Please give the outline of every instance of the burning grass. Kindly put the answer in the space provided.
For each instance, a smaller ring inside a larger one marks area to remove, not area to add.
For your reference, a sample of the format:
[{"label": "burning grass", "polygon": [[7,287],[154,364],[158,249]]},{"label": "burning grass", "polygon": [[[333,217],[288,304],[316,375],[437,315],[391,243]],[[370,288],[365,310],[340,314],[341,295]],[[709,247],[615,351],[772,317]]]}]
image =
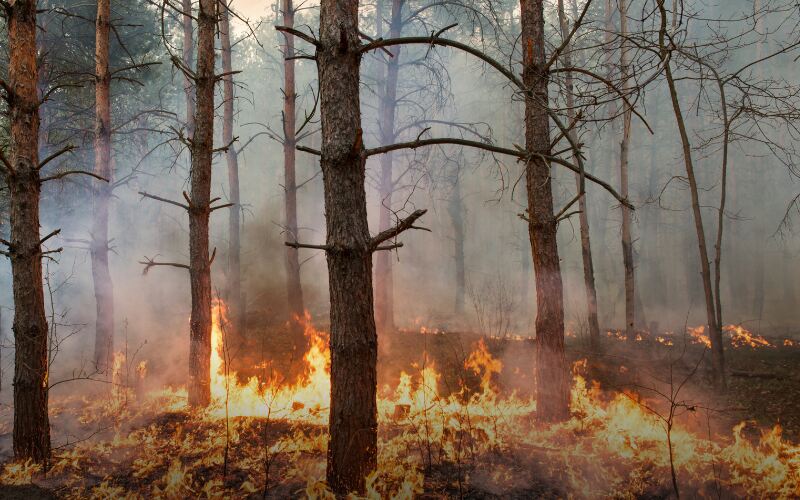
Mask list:
[{"label": "burning grass", "polygon": [[[443,373],[433,360],[410,367],[381,388],[378,408],[380,426],[379,467],[368,479],[368,497],[412,498],[426,493],[446,496],[599,497],[670,496],[677,488],[683,496],[790,497],[800,496],[800,447],[782,437],[780,426],[764,429],[741,423],[725,434],[718,433],[720,414],[685,395],[681,381],[690,378],[669,356],[671,383],[661,382],[609,391],[587,380],[587,362],[575,363],[571,420],[548,428],[534,423],[536,402],[525,394],[500,388],[499,382],[507,366],[480,340],[462,359],[456,387],[443,391]],[[0,479],[6,485],[38,483],[66,498],[157,498],[272,497],[332,497],[324,481],[329,390],[327,337],[304,321],[308,344],[301,376],[290,384],[265,366],[263,377],[242,378],[231,370],[221,311],[215,313],[212,367],[212,406],[202,411],[186,408],[182,389],[142,394],[118,383],[105,399],[67,401],[57,404],[62,418],[74,413],[86,436],[102,429],[90,438],[55,450],[50,470],[45,474],[36,464],[5,463]],[[741,332],[730,330],[733,346]]]}]

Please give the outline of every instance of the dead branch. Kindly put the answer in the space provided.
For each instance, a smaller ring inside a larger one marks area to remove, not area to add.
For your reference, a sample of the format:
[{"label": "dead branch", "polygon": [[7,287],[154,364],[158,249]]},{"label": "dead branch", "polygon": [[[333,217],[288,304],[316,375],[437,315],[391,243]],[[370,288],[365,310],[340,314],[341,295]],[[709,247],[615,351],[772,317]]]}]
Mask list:
[{"label": "dead branch", "polygon": [[51,176],[48,176],[40,179],[40,184],[48,181],[57,180],[65,177],[69,175],[78,174],[86,175],[108,183],[109,181],[108,179],[90,171],[80,170],[66,170],[68,171],[63,171]]},{"label": "dead branch", "polygon": [[48,156],[39,163],[37,169],[40,170],[50,162],[54,160],[62,155],[74,150],[77,149],[76,146],[70,144],[62,148]]},{"label": "dead branch", "polygon": [[160,197],[144,192],[139,191],[138,194],[145,198],[148,198],[174,205],[182,208],[188,211],[189,210],[189,206],[178,202]]},{"label": "dead branch", "polygon": [[285,246],[297,249],[304,248],[329,251],[333,248],[329,245],[320,245],[306,244],[295,242],[284,242]]},{"label": "dead branch", "polygon": [[313,37],[293,28],[288,27],[284,26],[276,26],[275,29],[281,32],[290,34],[295,36],[315,46],[316,47],[320,47],[320,42]]},{"label": "dead branch", "polygon": [[188,265],[179,263],[169,262],[159,262],[155,261],[156,255],[152,258],[148,258],[147,256],[144,256],[144,261],[139,261],[139,263],[145,266],[143,270],[143,275],[147,275],[150,269],[157,266],[165,266],[181,268],[189,270],[190,268]]},{"label": "dead branch", "polygon": [[414,226],[414,223],[420,218],[427,213],[427,209],[418,209],[404,219],[398,222],[398,224],[393,227],[381,232],[370,240],[370,248],[373,252],[379,247],[381,243],[396,237],[403,232],[410,229],[421,229]]},{"label": "dead branch", "polygon": [[51,238],[61,233],[61,229],[56,229],[41,239],[39,243],[41,245]]}]

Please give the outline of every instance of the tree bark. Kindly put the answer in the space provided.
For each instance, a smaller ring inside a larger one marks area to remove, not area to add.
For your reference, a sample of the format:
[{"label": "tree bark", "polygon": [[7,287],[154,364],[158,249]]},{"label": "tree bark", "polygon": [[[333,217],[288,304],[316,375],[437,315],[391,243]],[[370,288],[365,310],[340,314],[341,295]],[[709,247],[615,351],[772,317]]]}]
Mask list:
[{"label": "tree bark", "polygon": [[238,155],[233,145],[234,109],[234,82],[232,73],[232,50],[231,45],[229,0],[220,0],[220,27],[222,70],[224,74],[223,89],[224,108],[223,113],[223,145],[228,147],[226,154],[228,171],[229,201],[232,205],[229,210],[229,236],[227,290],[228,298],[228,312],[230,333],[237,335],[244,332],[241,281],[241,215]]},{"label": "tree bark", "polygon": [[[394,329],[393,272],[390,252],[378,252],[376,256],[375,269],[375,315],[377,328],[382,331],[390,331]],[[395,122],[397,103],[397,90],[400,52],[401,46],[397,45],[387,49],[392,52],[393,58],[387,55],[385,84],[380,103],[380,130],[381,144],[391,144],[395,142]],[[392,201],[394,188],[393,167],[393,153],[389,152],[380,156],[380,184],[379,191],[380,203],[379,232],[388,229],[392,223]],[[389,38],[398,38],[401,34],[403,0],[392,0],[392,7]]]},{"label": "tree bark", "polygon": [[216,0],[200,0],[197,16],[198,24],[197,65],[195,82],[196,96],[195,130],[191,142],[191,170],[190,179],[191,187],[189,212],[190,230],[190,275],[192,306],[190,322],[190,361],[189,404],[193,406],[207,406],[210,401],[210,364],[211,342],[211,285],[209,249],[209,226],[214,124],[214,88],[215,84],[214,63],[214,39],[216,24]]},{"label": "tree bark", "polygon": [[[526,161],[526,184],[528,200],[529,231],[533,257],[537,297],[536,335],[537,340],[536,355],[537,413],[540,420],[547,422],[565,420],[569,415],[569,380],[564,348],[564,328],[563,289],[557,245],[557,222],[554,216],[550,166],[540,156],[534,156]],[[549,154],[550,144],[548,105],[548,75],[544,67],[546,63],[545,50],[543,0],[521,0],[521,39],[523,50],[523,81],[527,90],[525,94],[525,134],[527,151]]]},{"label": "tree bark", "polygon": [[[621,237],[624,271],[625,309],[625,329],[628,337],[632,337],[636,324],[636,298],[632,240],[631,233],[631,210],[627,207],[621,204],[622,218]],[[623,115],[623,132],[620,144],[620,194],[624,199],[629,199],[629,170],[628,159],[631,130],[632,109],[627,105]],[[620,16],[620,34],[623,38],[620,47],[620,66],[621,80],[620,85],[624,93],[629,76],[628,48],[624,38],[627,34],[627,10],[625,0],[618,0]]]},{"label": "tree bark", "polygon": [[[183,42],[182,61],[186,68],[194,69],[194,42],[192,18],[192,0],[182,0],[182,7],[183,14],[182,18]],[[194,82],[186,74],[184,77],[184,91],[186,103],[186,136],[190,138],[194,135],[195,121],[195,105],[193,93]]]},{"label": "tree bark", "polygon": [[[285,221],[287,234],[291,240],[298,241],[296,163],[296,105],[295,60],[289,59],[295,55],[293,35],[285,34],[284,65],[284,109],[283,116],[284,138],[283,148],[284,156]],[[300,273],[299,249],[287,246],[285,264],[287,279],[287,291],[290,319],[301,318],[304,313],[304,304]],[[292,0],[282,0],[283,25],[290,28],[294,26],[294,9]]]},{"label": "tree bark", "polygon": [[667,18],[664,0],[658,0],[658,6],[661,17],[661,28],[659,32],[659,47],[669,90],[673,109],[681,140],[684,163],[690,188],[691,202],[698,244],[704,293],[711,346],[713,379],[715,387],[719,390],[724,391],[726,387],[721,327],[717,321],[710,265],[695,173],[690,144],[671,67],[671,52],[666,45],[666,22]]},{"label": "tree bark", "polygon": [[327,233],[331,328],[331,387],[330,438],[328,447],[327,482],[335,493],[365,492],[365,478],[377,467],[377,414],[376,395],[377,373],[377,338],[373,311],[372,260],[366,204],[364,146],[362,136],[359,93],[360,55],[357,0],[322,0],[320,10],[320,25],[317,58],[319,77],[322,137],[321,164],[323,175]]},{"label": "tree bark", "polygon": [[8,71],[8,86],[10,90],[8,109],[11,134],[9,163],[13,169],[6,176],[10,194],[11,245],[8,252],[11,261],[15,312],[13,323],[15,347],[13,450],[16,458],[46,463],[50,455],[50,434],[48,412],[48,329],[44,303],[39,209],[40,185],[38,144],[39,132],[39,100],[37,89],[36,0],[17,0],[8,7],[9,66]]},{"label": "tree bark", "polygon": [[[108,239],[109,207],[112,191],[111,182],[94,183],[94,206],[90,248],[92,272],[96,305],[95,364],[98,371],[105,373],[111,365],[114,346],[114,302],[113,285],[109,268],[109,244]],[[95,151],[94,174],[112,181],[110,87],[111,81],[109,63],[110,0],[97,0],[95,63],[95,92],[96,106],[94,147]]]},{"label": "tree bark", "polygon": [[[591,350],[595,351],[599,349],[600,340],[599,323],[597,309],[597,296],[594,273],[594,266],[591,245],[587,203],[585,194],[579,199],[579,218],[582,258],[584,277],[584,285],[586,297],[587,321],[588,325],[590,346]],[[574,98],[572,73],[567,73],[565,82],[568,117],[570,124],[574,119]],[[563,0],[558,0],[558,6],[561,35],[564,40],[570,33]],[[565,48],[564,63],[566,67],[571,67],[572,63],[569,48]],[[580,175],[576,174],[576,186],[580,190]],[[573,3],[573,10],[577,10],[575,5]]]}]

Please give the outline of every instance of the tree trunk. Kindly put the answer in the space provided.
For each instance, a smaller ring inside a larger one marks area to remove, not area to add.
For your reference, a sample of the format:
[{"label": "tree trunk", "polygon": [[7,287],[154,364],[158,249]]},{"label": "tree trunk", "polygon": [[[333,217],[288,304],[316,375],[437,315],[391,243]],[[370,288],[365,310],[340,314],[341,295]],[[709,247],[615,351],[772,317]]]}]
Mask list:
[{"label": "tree trunk", "polygon": [[48,328],[45,312],[42,276],[39,208],[40,186],[38,145],[39,131],[39,100],[37,92],[36,0],[18,0],[8,8],[9,65],[8,72],[8,86],[10,90],[8,112],[11,134],[9,163],[13,169],[7,176],[10,198],[11,245],[8,252],[11,260],[15,314],[13,322],[15,349],[13,450],[17,459],[31,459],[40,463],[47,462],[50,455],[50,434],[48,412]]},{"label": "tree trunk", "polygon": [[331,387],[330,438],[328,447],[327,482],[335,493],[364,492],[366,477],[377,467],[377,414],[376,395],[377,373],[377,338],[373,311],[372,260],[366,204],[364,146],[362,136],[359,92],[360,56],[357,0],[322,0],[320,10],[320,38],[317,50],[322,135],[321,166],[323,174],[327,232],[331,333]]},{"label": "tree trunk", "polygon": [[[394,329],[393,274],[391,256],[391,252],[378,252],[376,256],[375,269],[375,315],[377,328],[382,331]],[[394,57],[387,56],[385,87],[381,94],[380,111],[380,130],[381,144],[391,144],[395,142],[395,120],[397,103],[396,99],[398,79],[400,51],[401,45],[388,48]],[[389,152],[380,156],[380,184],[379,191],[380,203],[379,232],[388,229],[392,223],[392,197],[394,189],[393,166],[393,154]],[[392,0],[392,8],[389,38],[398,38],[401,34],[403,0]]]},{"label": "tree trunk", "polygon": [[[108,240],[109,206],[112,188],[110,182],[101,182],[94,185],[94,206],[90,248],[92,272],[96,305],[95,364],[98,371],[104,373],[108,370],[113,355],[114,319],[114,304],[113,285],[109,268],[109,245]],[[110,88],[111,78],[109,69],[110,0],[98,0],[97,4],[95,61],[96,67],[96,81],[95,86],[96,96],[95,137],[94,142],[95,156],[94,173],[110,181],[112,177],[111,158]]]},{"label": "tree trunk", "polygon": [[465,274],[465,256],[464,252],[465,230],[464,217],[465,209],[463,203],[461,188],[461,180],[458,168],[456,168],[456,178],[448,205],[448,213],[452,221],[454,234],[453,236],[455,269],[455,314],[464,314],[465,302],[466,283]]},{"label": "tree trunk", "polygon": [[[579,218],[583,269],[584,273],[584,283],[586,298],[587,319],[589,334],[590,347],[593,352],[599,349],[600,337],[597,309],[597,296],[594,273],[594,266],[591,247],[589,221],[588,217],[586,195],[584,194],[579,201]],[[574,119],[574,99],[572,74],[568,73],[566,79],[566,93],[568,116],[570,124]],[[559,0],[558,5],[561,37],[565,40],[569,33],[569,28],[565,12],[563,0]],[[566,67],[571,67],[572,63],[569,48],[565,48],[564,63]],[[580,190],[580,175],[576,174],[576,186]],[[573,2],[573,11],[577,9]]]},{"label": "tree trunk", "polygon": [[[540,420],[547,422],[565,420],[569,415],[569,380],[564,348],[564,328],[563,289],[557,245],[557,222],[554,216],[550,166],[541,157],[536,156],[526,161],[526,184],[528,200],[529,231],[533,257],[537,297],[536,338],[537,413]],[[523,81],[528,91],[525,96],[525,122],[526,150],[534,152],[549,153],[550,147],[548,104],[548,75],[541,69],[546,62],[545,49],[543,0],[520,0],[521,12],[523,59]]]},{"label": "tree trunk", "polygon": [[690,189],[691,201],[699,251],[709,333],[711,343],[712,365],[714,384],[718,390],[724,391],[726,386],[724,367],[724,356],[721,327],[717,321],[710,266],[700,204],[699,195],[689,140],[669,59],[669,50],[666,45],[666,10],[664,6],[664,0],[658,0],[658,5],[661,17],[661,28],[659,34],[659,47],[669,90],[674,113],[681,140],[684,162]]},{"label": "tree trunk", "polygon": [[[285,220],[286,230],[291,241],[298,241],[297,205],[296,164],[296,108],[295,61],[289,58],[294,56],[294,37],[287,34],[285,38],[284,63],[284,111],[283,115],[284,139],[283,149],[284,155]],[[304,313],[304,304],[300,273],[299,253],[298,248],[286,247],[285,265],[287,278],[287,291],[290,319],[301,318]],[[294,26],[294,9],[292,0],[282,0],[283,25],[290,28]]]},{"label": "tree trunk", "polygon": [[[631,209],[621,204],[622,218],[621,237],[624,271],[625,307],[625,329],[628,337],[632,337],[636,324],[636,303],[633,252],[631,232]],[[628,159],[631,129],[632,109],[627,105],[623,113],[623,132],[620,147],[620,195],[625,199],[629,199],[629,176]],[[627,12],[625,0],[618,0],[620,15],[620,33],[623,38],[620,49],[620,59],[621,87],[624,91],[627,85],[629,76],[628,49],[624,39],[627,34]]]},{"label": "tree trunk", "polygon": [[189,404],[193,406],[207,406],[210,401],[211,305],[211,285],[209,249],[209,226],[214,124],[214,88],[215,84],[214,63],[214,39],[216,23],[215,0],[200,0],[197,17],[198,22],[197,67],[195,80],[196,98],[195,130],[191,142],[191,158],[192,162],[190,178],[191,186],[189,214],[190,228],[190,274],[192,305],[190,324],[190,361]]},{"label": "tree trunk", "polygon": [[[183,46],[182,57],[182,61],[186,68],[194,70],[194,43],[192,17],[192,0],[182,0]],[[190,138],[194,135],[195,121],[195,105],[193,93],[193,89],[194,83],[190,77],[184,75],[184,91],[186,103],[186,135]]]},{"label": "tree trunk", "polygon": [[229,75],[224,78],[223,95],[224,102],[223,117],[223,145],[228,147],[226,157],[228,169],[229,201],[232,205],[229,211],[229,239],[227,288],[228,302],[229,332],[236,335],[244,333],[241,281],[241,217],[238,154],[233,145],[234,109],[234,84],[232,72],[232,51],[231,46],[229,0],[220,0],[220,34],[222,49],[222,72]]}]

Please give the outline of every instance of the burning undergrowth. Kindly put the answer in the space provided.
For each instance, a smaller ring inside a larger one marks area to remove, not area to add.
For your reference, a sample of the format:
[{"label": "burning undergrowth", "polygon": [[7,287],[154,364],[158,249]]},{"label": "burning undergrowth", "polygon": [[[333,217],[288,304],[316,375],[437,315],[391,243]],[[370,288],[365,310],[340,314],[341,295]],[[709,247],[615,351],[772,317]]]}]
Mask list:
[{"label": "burning undergrowth", "polygon": [[[425,356],[385,382],[379,393],[379,468],[368,480],[368,496],[409,498],[425,493],[456,497],[516,496],[521,497],[664,497],[680,492],[683,496],[788,497],[800,495],[800,447],[782,438],[780,427],[762,429],[743,423],[722,433],[726,420],[714,409],[689,396],[688,386],[703,362],[703,344],[692,344],[695,357],[677,358],[670,351],[657,361],[667,363],[668,377],[611,389],[586,378],[592,371],[585,359],[574,364],[571,420],[548,428],[534,422],[536,403],[527,393],[500,386],[513,368],[497,355],[499,339],[479,340],[457,357],[459,368]],[[6,463],[0,478],[7,485],[39,484],[66,498],[140,498],[283,497],[332,497],[324,481],[329,397],[327,337],[304,318],[307,347],[297,379],[288,382],[267,364],[259,367],[263,376],[244,377],[234,372],[226,341],[222,307],[216,307],[211,365],[213,406],[201,411],[187,408],[182,388],[145,392],[140,382],[147,368],[137,363],[133,383],[120,383],[125,359],[116,358],[117,382],[104,398],[52,401],[54,433],[67,421],[77,426],[84,437],[55,450],[48,472],[30,463]],[[512,343],[531,344],[524,339],[505,339],[510,354],[520,350]],[[431,335],[403,331],[402,335]]]}]

